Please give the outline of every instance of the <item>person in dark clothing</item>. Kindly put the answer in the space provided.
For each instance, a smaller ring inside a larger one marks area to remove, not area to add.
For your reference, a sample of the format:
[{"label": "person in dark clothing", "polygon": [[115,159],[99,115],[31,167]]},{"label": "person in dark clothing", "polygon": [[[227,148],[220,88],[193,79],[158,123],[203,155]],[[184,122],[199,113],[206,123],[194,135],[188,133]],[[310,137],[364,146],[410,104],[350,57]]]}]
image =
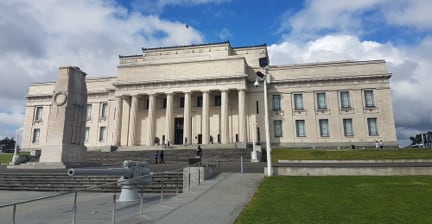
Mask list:
[{"label": "person in dark clothing", "polygon": [[159,159],[160,164],[165,163],[164,156],[164,152],[162,149],[159,154],[159,157],[160,161]]},{"label": "person in dark clothing", "polygon": [[199,144],[198,146],[196,154],[196,157],[200,159],[202,158],[202,150]]},{"label": "person in dark clothing", "polygon": [[158,151],[155,151],[154,156],[154,161],[156,165],[158,163],[159,153]]}]

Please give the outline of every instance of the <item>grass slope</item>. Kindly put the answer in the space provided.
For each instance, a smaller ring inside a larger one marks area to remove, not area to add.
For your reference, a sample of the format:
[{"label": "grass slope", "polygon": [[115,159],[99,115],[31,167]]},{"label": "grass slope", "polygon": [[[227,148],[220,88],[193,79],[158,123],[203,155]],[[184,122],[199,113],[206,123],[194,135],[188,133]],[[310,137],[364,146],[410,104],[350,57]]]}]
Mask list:
[{"label": "grass slope", "polygon": [[401,223],[432,223],[432,181],[432,177],[416,176],[398,177],[367,177],[363,176],[355,177],[268,177],[264,179],[251,202],[243,211],[235,223],[239,224],[248,223],[309,223],[313,224],[324,223],[334,224],[343,223],[357,224],[388,223],[396,224]]}]

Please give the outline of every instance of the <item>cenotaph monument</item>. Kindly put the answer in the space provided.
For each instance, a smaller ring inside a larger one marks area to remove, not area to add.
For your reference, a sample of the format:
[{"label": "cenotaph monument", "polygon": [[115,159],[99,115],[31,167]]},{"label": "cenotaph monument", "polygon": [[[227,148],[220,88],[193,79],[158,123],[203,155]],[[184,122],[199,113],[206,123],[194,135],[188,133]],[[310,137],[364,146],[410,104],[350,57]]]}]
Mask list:
[{"label": "cenotaph monument", "polygon": [[59,76],[56,82],[49,112],[50,114],[48,124],[47,138],[46,145],[41,148],[40,164],[60,166],[68,166],[68,164],[76,164],[82,162],[87,148],[84,146],[87,108],[87,89],[85,79],[86,73],[82,71],[77,67],[61,67]]}]

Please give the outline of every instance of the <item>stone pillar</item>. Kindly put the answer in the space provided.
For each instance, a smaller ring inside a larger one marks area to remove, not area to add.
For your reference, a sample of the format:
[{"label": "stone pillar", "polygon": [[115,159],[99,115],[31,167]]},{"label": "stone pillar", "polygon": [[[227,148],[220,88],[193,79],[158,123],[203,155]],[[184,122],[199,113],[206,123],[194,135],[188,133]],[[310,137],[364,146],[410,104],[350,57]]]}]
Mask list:
[{"label": "stone pillar", "polygon": [[221,93],[221,142],[222,144],[226,144],[229,143],[229,139],[228,138],[229,134],[228,123],[228,90],[222,90]]},{"label": "stone pillar", "polygon": [[122,119],[122,109],[123,96],[119,96],[117,97],[116,98],[116,107],[115,122],[113,139],[112,144],[118,146],[120,146],[120,142],[121,134],[120,136],[121,131]]},{"label": "stone pillar", "polygon": [[136,116],[138,108],[138,97],[137,95],[133,95],[131,98],[131,105],[129,123],[129,129],[128,142],[128,146],[134,146],[136,141],[135,142],[136,132]]},{"label": "stone pillar", "polygon": [[171,142],[169,143],[172,144],[173,142],[173,131],[174,133],[173,126],[173,93],[168,93],[167,96],[166,116],[165,129],[166,142],[167,141]]},{"label": "stone pillar", "polygon": [[131,104],[131,97],[127,96],[123,96],[122,105],[121,127],[122,126],[120,129],[123,130],[123,131],[119,133],[120,137],[120,145],[125,146],[129,145],[128,144],[129,128],[130,108]]},{"label": "stone pillar", "polygon": [[155,96],[154,94],[150,94],[149,96],[149,100],[148,117],[148,122],[147,129],[148,127],[147,135],[147,139],[148,145],[153,145],[154,143],[154,123],[155,105]]},{"label": "stone pillar", "polygon": [[239,119],[238,123],[239,125],[238,129],[239,133],[239,142],[246,142],[246,121],[245,102],[245,91],[246,90],[242,89],[238,91],[238,103],[239,109],[238,107],[239,115]]},{"label": "stone pillar", "polygon": [[61,67],[59,76],[55,84],[49,112],[49,118],[47,121],[47,130],[46,145],[42,145],[41,152],[40,163],[55,164],[55,166],[64,168],[69,163],[83,162],[86,150],[84,143],[86,124],[87,98],[87,89],[85,79],[86,73],[82,71],[77,67]]},{"label": "stone pillar", "polygon": [[186,92],[185,94],[184,105],[184,121],[183,140],[183,144],[191,144],[192,141],[191,136],[191,94],[190,92]]},{"label": "stone pillar", "polygon": [[209,93],[208,91],[204,91],[203,94],[203,98],[202,117],[202,144],[208,144],[209,142]]}]

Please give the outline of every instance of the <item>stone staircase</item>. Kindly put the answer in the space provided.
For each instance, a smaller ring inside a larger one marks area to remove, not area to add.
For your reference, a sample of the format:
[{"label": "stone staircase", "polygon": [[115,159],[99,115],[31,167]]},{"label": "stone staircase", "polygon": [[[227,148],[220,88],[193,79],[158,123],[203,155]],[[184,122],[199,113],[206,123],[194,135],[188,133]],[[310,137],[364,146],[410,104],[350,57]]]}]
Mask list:
[{"label": "stone staircase", "polygon": [[[118,177],[112,176],[67,176],[65,171],[64,175],[63,173],[0,173],[0,190],[23,191],[30,191],[65,192],[69,191],[88,192],[118,192],[121,190],[117,183]],[[162,189],[166,193],[174,193],[183,191],[183,172],[158,172],[153,175],[152,180],[153,184],[143,186],[139,191],[146,193],[159,193]]]},{"label": "stone staircase", "polygon": [[[153,173],[153,181],[152,185],[144,186],[141,190],[147,193],[156,193],[161,191],[163,186],[164,192],[182,192],[183,188],[183,177],[182,168],[188,166],[188,158],[195,158],[197,145],[184,146],[164,149],[165,160],[166,164],[154,164],[154,160],[153,155],[156,150],[161,150],[162,146],[150,149],[138,146],[128,147],[121,147],[112,152],[92,151],[88,151],[86,157],[87,163],[100,167],[121,167],[124,160],[131,160],[144,161],[148,162]],[[77,176],[71,177],[67,176],[66,170],[37,170],[27,169],[12,171],[9,169],[5,172],[0,171],[0,190],[27,191],[78,191],[101,192],[109,192],[120,191],[117,182],[118,177],[108,176]],[[215,145],[201,145],[203,152],[202,162],[205,164],[229,164],[235,162],[239,165],[240,157],[243,156],[244,161],[250,161],[250,151],[244,147],[237,147],[234,145]]]},{"label": "stone staircase", "polygon": [[[94,163],[103,166],[120,166],[124,160],[134,160],[145,161],[150,164],[154,163],[154,159],[153,155],[156,150],[160,151],[163,146],[155,149],[142,148],[138,146],[131,147],[122,147],[115,151],[111,152],[91,151],[87,152],[86,160],[90,163]],[[250,150],[245,148],[234,148],[216,147],[213,145],[202,145],[203,153],[202,161],[210,163],[221,162],[231,162],[238,161],[242,155],[245,161],[250,161]],[[189,148],[178,148],[180,147],[163,149],[166,163],[173,164],[181,164],[188,165],[188,158],[194,158],[196,155],[196,147],[192,149],[190,145]]]}]

